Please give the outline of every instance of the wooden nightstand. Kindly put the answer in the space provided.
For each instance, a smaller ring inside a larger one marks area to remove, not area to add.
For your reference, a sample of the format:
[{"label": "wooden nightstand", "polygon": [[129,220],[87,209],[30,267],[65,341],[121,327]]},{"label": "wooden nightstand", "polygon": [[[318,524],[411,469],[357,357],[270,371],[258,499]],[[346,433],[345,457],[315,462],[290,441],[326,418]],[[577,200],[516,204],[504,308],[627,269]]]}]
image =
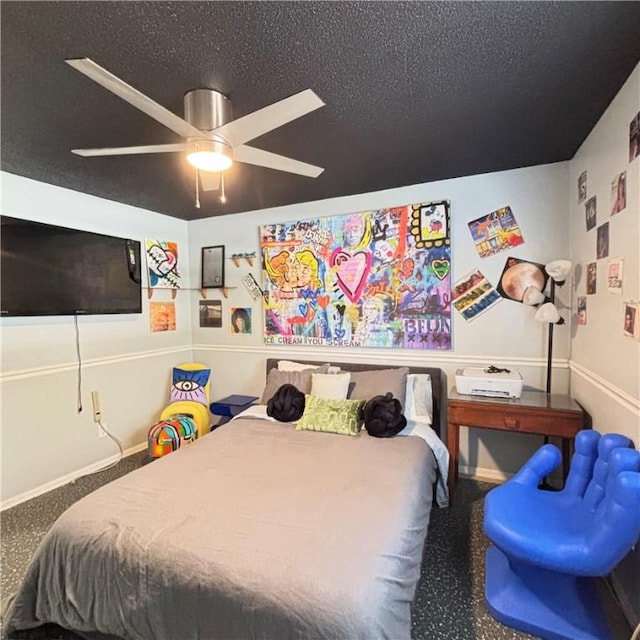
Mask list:
[{"label": "wooden nightstand", "polygon": [[450,391],[448,399],[448,417],[447,446],[450,454],[449,481],[450,500],[453,501],[458,475],[459,449],[459,430],[461,426],[501,430],[562,438],[563,472],[565,479],[568,472],[571,452],[571,442],[577,433],[584,428],[584,411],[569,395],[551,394],[535,391],[524,391],[520,399],[491,398],[458,394],[455,389]]}]

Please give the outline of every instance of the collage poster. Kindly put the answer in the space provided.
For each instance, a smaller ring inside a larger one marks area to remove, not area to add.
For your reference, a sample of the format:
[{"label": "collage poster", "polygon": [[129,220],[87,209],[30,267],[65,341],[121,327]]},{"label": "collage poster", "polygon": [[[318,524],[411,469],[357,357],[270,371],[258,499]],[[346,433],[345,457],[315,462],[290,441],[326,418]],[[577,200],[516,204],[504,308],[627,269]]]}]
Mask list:
[{"label": "collage poster", "polygon": [[314,345],[445,350],[451,348],[450,266],[451,262],[449,204],[443,201],[262,226],[260,230],[265,319],[264,340],[266,344]]}]

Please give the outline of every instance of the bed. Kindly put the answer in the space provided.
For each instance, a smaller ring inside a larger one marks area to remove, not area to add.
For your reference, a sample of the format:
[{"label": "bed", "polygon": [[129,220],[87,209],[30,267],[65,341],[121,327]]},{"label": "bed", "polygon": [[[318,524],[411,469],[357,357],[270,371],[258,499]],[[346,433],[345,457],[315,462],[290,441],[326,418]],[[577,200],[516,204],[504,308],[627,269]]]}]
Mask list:
[{"label": "bed", "polygon": [[[53,623],[91,639],[199,640],[326,638],[341,639],[410,638],[411,605],[419,577],[424,542],[437,485],[446,486],[446,470],[425,437],[372,438],[364,431],[357,438],[295,429],[292,425],[241,415],[195,443],[128,474],[94,492],[69,508],[45,536],[3,621],[7,632]],[[442,371],[434,368],[411,368],[412,373],[430,373],[433,402],[431,437],[443,437],[440,411]],[[343,370],[360,371],[384,368],[380,366],[339,363]],[[421,426],[409,423],[408,432]],[[277,361],[267,360],[268,371]]]}]

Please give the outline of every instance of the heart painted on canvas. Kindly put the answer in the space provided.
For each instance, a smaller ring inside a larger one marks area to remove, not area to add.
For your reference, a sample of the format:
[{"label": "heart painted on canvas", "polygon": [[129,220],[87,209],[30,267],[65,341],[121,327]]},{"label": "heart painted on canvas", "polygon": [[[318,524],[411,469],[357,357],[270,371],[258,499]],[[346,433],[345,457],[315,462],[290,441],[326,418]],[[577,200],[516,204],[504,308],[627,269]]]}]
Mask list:
[{"label": "heart painted on canvas", "polygon": [[330,266],[334,269],[338,285],[351,302],[355,302],[359,299],[371,269],[371,254],[363,251],[352,253],[346,251],[342,248],[338,248],[332,254],[330,260]]},{"label": "heart painted on canvas", "polygon": [[439,280],[443,280],[450,272],[450,262],[447,260],[434,260],[431,262],[431,266],[434,273]]}]

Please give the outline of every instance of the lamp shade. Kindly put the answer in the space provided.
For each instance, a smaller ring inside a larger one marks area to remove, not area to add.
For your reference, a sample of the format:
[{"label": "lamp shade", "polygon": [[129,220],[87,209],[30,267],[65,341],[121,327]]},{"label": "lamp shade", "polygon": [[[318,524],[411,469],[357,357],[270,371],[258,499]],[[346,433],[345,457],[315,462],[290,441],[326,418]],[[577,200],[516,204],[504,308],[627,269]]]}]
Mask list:
[{"label": "lamp shade", "polygon": [[564,319],[560,315],[556,306],[552,302],[547,302],[539,307],[535,315],[535,319],[540,322],[555,324],[564,324]]},{"label": "lamp shade", "polygon": [[569,260],[556,260],[546,264],[545,269],[546,273],[558,284],[563,284],[570,272],[572,264]]},{"label": "lamp shade", "polygon": [[523,296],[522,302],[527,305],[534,306],[541,304],[545,301],[545,296],[539,288],[535,286],[530,286],[525,289]]}]

